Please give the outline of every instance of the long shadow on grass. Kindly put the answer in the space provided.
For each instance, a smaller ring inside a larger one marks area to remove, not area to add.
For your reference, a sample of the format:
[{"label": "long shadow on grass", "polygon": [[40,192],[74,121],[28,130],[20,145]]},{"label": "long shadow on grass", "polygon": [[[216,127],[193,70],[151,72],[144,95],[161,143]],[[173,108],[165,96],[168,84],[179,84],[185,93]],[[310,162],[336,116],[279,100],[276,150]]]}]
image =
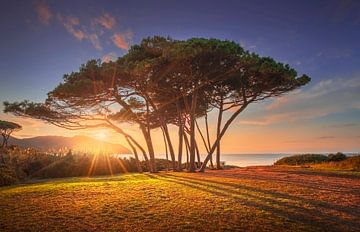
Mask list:
[{"label": "long shadow on grass", "polygon": [[351,216],[355,217],[359,217],[360,213],[359,207],[348,207],[344,208],[344,206],[335,204],[331,204],[323,201],[313,200],[297,196],[291,195],[286,193],[282,193],[269,190],[266,190],[240,184],[231,183],[227,183],[216,181],[210,179],[206,179],[206,180],[188,176],[184,177],[168,174],[161,174],[169,177],[173,177],[189,181],[187,180],[199,181],[193,184],[195,184],[199,182],[209,184],[207,183],[212,183],[218,185],[226,186],[234,188],[238,190],[242,189],[247,191],[261,193],[271,196],[271,198],[274,198],[286,200],[291,200],[297,202],[304,202],[307,204],[311,204],[312,206],[317,208],[320,207],[324,208],[328,210],[332,210],[351,215]]},{"label": "long shadow on grass", "polygon": [[[277,193],[246,186],[232,186],[226,183],[209,180],[200,180],[196,178],[186,177],[182,177],[166,174],[158,174],[161,179],[179,184],[199,190],[207,192],[217,196],[236,199],[248,206],[267,211],[280,217],[288,219],[297,223],[316,228],[320,230],[325,228],[329,231],[334,231],[345,230],[341,225],[346,225],[349,231],[354,230],[360,226],[360,224],[352,221],[347,221],[335,215],[331,215],[324,213],[318,208],[309,209],[283,201],[289,199],[296,202],[294,203],[302,203],[301,199],[291,199],[286,195],[282,195]],[[210,183],[216,184],[216,186],[209,184]],[[237,189],[229,189],[229,187]],[[313,206],[318,207],[318,204]]]},{"label": "long shadow on grass", "polygon": [[[346,186],[344,186],[340,183],[335,185],[330,183],[323,183],[328,187],[323,187],[318,184],[317,182],[309,183],[304,183],[303,179],[295,180],[288,179],[282,180],[280,175],[274,176],[265,176],[246,173],[241,173],[241,177],[238,173],[235,177],[240,177],[241,179],[256,180],[271,181],[286,184],[293,184],[297,186],[300,186],[313,189],[314,191],[323,190],[331,192],[335,192],[344,193],[348,192],[353,194],[359,191],[359,186],[357,189],[352,186],[354,188],[350,189]],[[276,173],[295,175],[300,175],[303,173],[298,173],[294,171],[285,171],[281,170],[283,171],[273,171]],[[235,176],[213,174],[213,176],[222,177],[226,177],[230,178]],[[312,172],[312,174],[306,174],[310,177],[306,179],[311,179],[311,175],[314,176],[318,176],[316,172]],[[357,179],[355,178],[350,178],[353,179]]]}]

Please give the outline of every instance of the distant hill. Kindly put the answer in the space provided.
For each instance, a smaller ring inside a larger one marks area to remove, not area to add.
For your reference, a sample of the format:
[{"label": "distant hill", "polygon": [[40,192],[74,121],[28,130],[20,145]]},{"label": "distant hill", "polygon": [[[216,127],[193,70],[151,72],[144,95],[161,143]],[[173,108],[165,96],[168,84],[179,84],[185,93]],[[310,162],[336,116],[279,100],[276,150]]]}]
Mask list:
[{"label": "distant hill", "polygon": [[36,137],[28,138],[21,139],[13,137],[9,138],[9,145],[16,145],[21,147],[26,148],[30,147],[35,148],[41,151],[46,151],[64,149],[70,149],[74,151],[89,152],[99,152],[115,154],[129,154],[130,152],[127,148],[119,144],[110,143],[84,136],[65,137],[63,136],[40,136]]}]

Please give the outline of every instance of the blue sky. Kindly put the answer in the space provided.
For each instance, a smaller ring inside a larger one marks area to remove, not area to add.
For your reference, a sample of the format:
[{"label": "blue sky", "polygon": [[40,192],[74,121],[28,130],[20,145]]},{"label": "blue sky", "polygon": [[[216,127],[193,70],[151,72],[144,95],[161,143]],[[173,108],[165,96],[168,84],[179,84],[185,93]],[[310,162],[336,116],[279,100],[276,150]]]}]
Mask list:
[{"label": "blue sky", "polygon": [[[54,88],[64,74],[78,69],[81,64],[92,58],[106,59],[123,55],[131,45],[140,42],[142,38],[154,35],[170,36],[177,39],[184,39],[192,37],[211,37],[234,40],[249,50],[264,56],[270,56],[279,61],[288,63],[297,70],[299,74],[305,73],[312,77],[312,82],[306,87],[287,96],[250,107],[239,119],[225,140],[229,145],[228,152],[277,150],[270,145],[252,149],[245,144],[233,145],[235,136],[247,141],[247,136],[254,140],[260,135],[277,147],[286,147],[285,151],[339,150],[360,151],[360,141],[360,34],[360,1],[353,0],[323,1],[262,1],[258,0],[246,1],[50,1],[13,1],[3,0],[0,15],[1,42],[0,47],[0,101],[29,99],[35,101],[43,101],[46,97],[46,93]],[[37,122],[32,124],[29,120],[29,127],[18,135],[26,136],[50,133],[66,133]],[[276,134],[278,139],[266,139],[267,134]],[[0,118],[20,120],[1,113]],[[331,144],[331,149],[325,146]],[[245,135],[242,131],[249,131]],[[319,147],[319,143],[325,144]]]}]

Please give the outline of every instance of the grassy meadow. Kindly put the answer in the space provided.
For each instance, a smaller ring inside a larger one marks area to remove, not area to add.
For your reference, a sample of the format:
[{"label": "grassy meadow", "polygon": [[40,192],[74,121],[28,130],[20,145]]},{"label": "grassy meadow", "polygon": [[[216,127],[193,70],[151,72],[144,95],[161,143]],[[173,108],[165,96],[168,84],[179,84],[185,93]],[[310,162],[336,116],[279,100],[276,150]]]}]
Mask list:
[{"label": "grassy meadow", "polygon": [[242,168],[219,171],[210,171],[205,173],[163,172],[156,174],[129,174],[110,176],[83,178],[71,178],[40,180],[22,184],[0,188],[0,231],[170,231],[357,231],[360,227],[360,176],[323,171],[319,172],[298,168],[276,167],[262,167]]}]

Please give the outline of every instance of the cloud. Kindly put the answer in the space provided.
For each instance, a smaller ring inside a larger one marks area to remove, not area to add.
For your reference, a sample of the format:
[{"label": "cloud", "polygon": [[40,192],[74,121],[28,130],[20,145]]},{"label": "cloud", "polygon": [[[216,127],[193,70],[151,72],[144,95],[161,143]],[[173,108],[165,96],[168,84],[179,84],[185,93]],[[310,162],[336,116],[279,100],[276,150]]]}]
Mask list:
[{"label": "cloud", "polygon": [[102,47],[100,43],[100,41],[97,35],[96,34],[92,34],[88,36],[88,37],[92,44],[97,50],[102,51]]},{"label": "cloud", "polygon": [[111,38],[113,42],[115,45],[116,46],[121,49],[126,50],[129,48],[129,44],[131,41],[133,37],[133,33],[130,31],[128,31],[124,33],[115,33]]},{"label": "cloud", "polygon": [[243,118],[239,123],[243,125],[252,125],[263,126],[278,123],[312,119],[326,116],[335,113],[340,113],[355,109],[359,106],[358,98],[360,100],[360,75],[349,78],[335,78],[321,81],[309,89],[302,89],[281,97],[276,98],[269,103],[261,103],[257,105],[252,105],[249,112],[245,112]]},{"label": "cloud", "polygon": [[117,56],[115,52],[111,52],[107,54],[102,57],[102,62],[107,63],[111,61],[112,61],[116,60]]},{"label": "cloud", "polygon": [[115,18],[108,13],[104,13],[103,15],[97,18],[95,18],[94,22],[97,24],[99,24],[105,28],[109,30],[110,30],[115,26],[116,22]]},{"label": "cloud", "polygon": [[79,40],[84,40],[82,39],[86,38],[86,34],[84,30],[78,29],[80,22],[78,18],[71,16],[64,17],[59,14],[58,16],[59,20],[70,34],[72,34],[75,38]]},{"label": "cloud", "polygon": [[359,125],[355,123],[341,123],[339,124],[335,124],[329,125],[329,127],[334,128],[343,128],[356,127]]},{"label": "cloud", "polygon": [[35,4],[35,9],[38,16],[39,21],[43,24],[45,25],[49,25],[51,19],[53,15],[49,8],[48,4],[44,1],[37,1]]},{"label": "cloud", "polygon": [[325,140],[330,139],[334,139],[337,137],[333,136],[318,136],[320,137],[316,137],[316,139]]},{"label": "cloud", "polygon": [[92,33],[90,34],[86,31],[86,27],[80,24],[80,20],[76,17],[72,16],[68,16],[64,17],[60,14],[58,14],[58,18],[61,23],[69,33],[77,39],[81,41],[86,40],[90,41],[94,48],[100,51],[104,50],[103,49],[101,45],[99,37],[96,33]]}]

